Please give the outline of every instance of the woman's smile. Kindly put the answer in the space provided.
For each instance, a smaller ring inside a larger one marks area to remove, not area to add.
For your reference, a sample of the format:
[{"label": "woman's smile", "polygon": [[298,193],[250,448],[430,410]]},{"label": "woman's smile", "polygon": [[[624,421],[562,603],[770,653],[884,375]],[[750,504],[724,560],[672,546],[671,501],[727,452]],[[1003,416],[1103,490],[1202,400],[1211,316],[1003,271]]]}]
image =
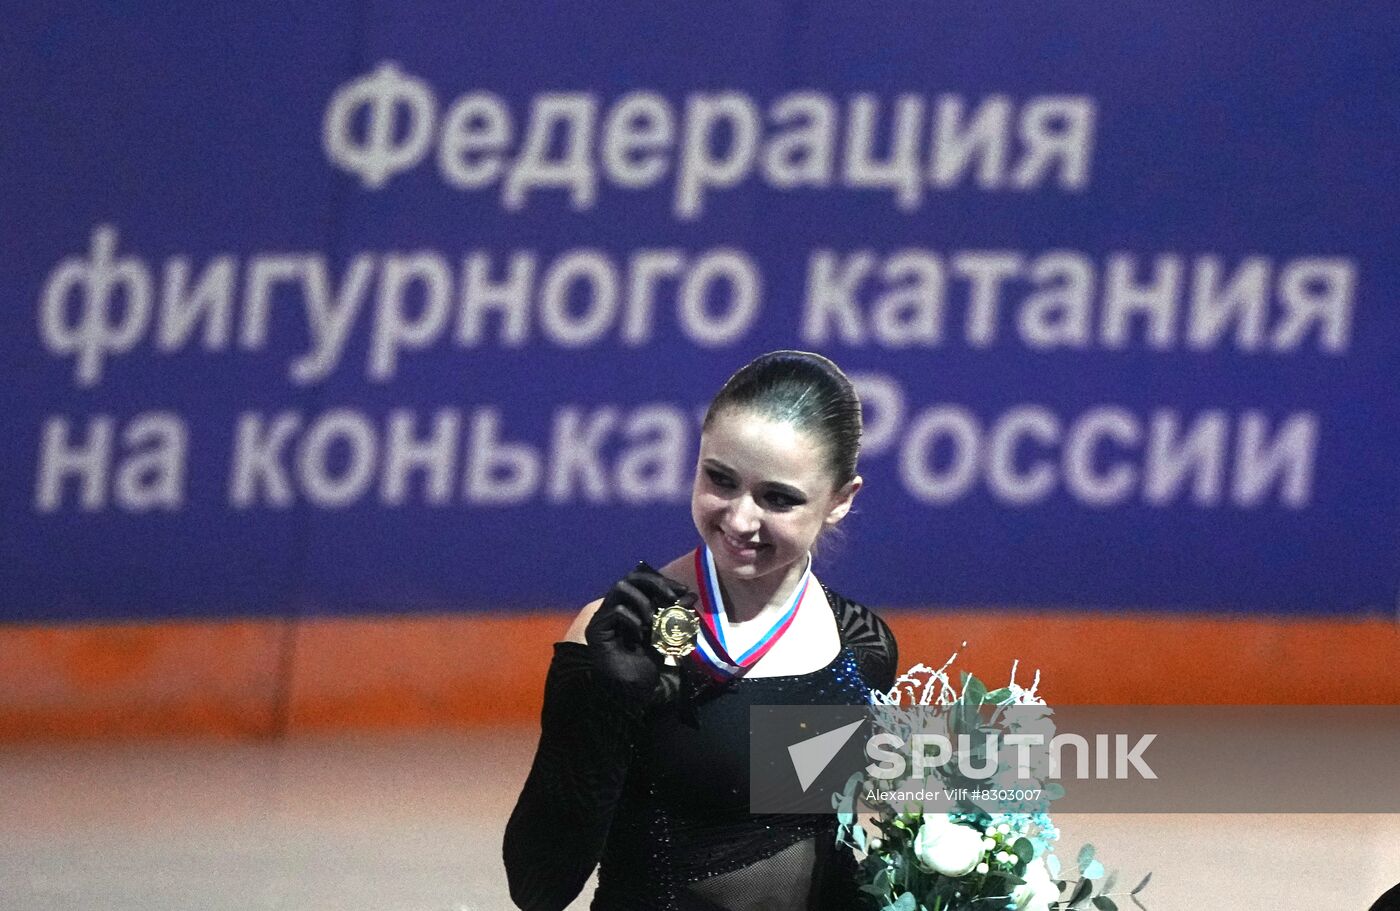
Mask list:
[{"label": "woman's smile", "polygon": [[718,529],[720,540],[736,559],[750,559],[756,557],[759,551],[768,545],[738,538]]}]

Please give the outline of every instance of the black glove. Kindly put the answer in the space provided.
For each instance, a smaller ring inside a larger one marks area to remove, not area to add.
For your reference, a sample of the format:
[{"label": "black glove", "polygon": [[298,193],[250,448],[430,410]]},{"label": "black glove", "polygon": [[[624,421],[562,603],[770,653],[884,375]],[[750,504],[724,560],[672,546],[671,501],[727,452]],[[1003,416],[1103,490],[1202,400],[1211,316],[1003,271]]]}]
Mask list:
[{"label": "black glove", "polygon": [[585,635],[599,681],[624,697],[645,702],[652,699],[661,675],[664,657],[650,644],[653,619],[657,610],[678,601],[691,606],[697,597],[682,585],[666,578],[643,562],[611,588],[586,627]]}]

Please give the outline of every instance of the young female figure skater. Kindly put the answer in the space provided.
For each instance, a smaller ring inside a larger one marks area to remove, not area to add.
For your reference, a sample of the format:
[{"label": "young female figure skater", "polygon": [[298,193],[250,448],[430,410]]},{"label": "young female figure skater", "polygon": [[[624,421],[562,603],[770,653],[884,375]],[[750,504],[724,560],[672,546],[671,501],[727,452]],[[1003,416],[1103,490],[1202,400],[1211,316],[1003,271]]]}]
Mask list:
[{"label": "young female figure skater", "polygon": [[[783,351],[760,356],[729,379],[710,405],[703,426],[691,503],[699,545],[656,570],[641,565],[580,612],[555,652],[546,682],[541,737],[535,760],[506,832],[504,854],[512,898],[525,911],[559,911],[578,895],[596,864],[602,863],[592,908],[689,911],[807,911],[855,907],[854,858],[835,844],[835,816],[755,814],[749,811],[749,707],[754,705],[866,704],[870,689],[888,689],[895,676],[896,646],[889,628],[870,610],[829,590],[813,575],[811,553],[819,537],[845,518],[863,482],[855,471],[861,431],[860,404],[846,376],[829,359],[805,352]],[[693,606],[700,620],[694,651],[670,664],[653,644],[656,613],[677,602]]]}]

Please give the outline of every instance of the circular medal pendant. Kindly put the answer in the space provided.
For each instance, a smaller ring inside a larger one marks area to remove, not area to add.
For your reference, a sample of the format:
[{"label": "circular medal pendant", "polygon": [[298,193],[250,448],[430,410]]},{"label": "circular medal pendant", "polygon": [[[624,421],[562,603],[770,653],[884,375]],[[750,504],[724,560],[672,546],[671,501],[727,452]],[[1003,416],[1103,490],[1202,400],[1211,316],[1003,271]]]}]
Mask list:
[{"label": "circular medal pendant", "polygon": [[699,619],[695,611],[680,603],[675,603],[656,611],[653,622],[651,644],[664,655],[676,658],[684,657],[694,650],[699,630]]}]

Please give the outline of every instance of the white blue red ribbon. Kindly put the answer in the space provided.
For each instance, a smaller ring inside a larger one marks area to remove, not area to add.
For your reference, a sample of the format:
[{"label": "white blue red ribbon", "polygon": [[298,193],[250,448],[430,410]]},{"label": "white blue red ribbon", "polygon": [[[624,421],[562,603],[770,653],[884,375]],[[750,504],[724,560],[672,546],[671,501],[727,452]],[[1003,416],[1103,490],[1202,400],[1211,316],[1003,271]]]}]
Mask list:
[{"label": "white blue red ribbon", "polygon": [[696,652],[716,677],[742,676],[771,649],[791,625],[803,600],[812,576],[810,554],[804,572],[778,619],[756,642],[735,657],[730,650],[734,639],[732,625],[726,614],[718,576],[711,551],[703,544],[695,550],[695,569],[700,591],[701,636],[697,640]]}]

